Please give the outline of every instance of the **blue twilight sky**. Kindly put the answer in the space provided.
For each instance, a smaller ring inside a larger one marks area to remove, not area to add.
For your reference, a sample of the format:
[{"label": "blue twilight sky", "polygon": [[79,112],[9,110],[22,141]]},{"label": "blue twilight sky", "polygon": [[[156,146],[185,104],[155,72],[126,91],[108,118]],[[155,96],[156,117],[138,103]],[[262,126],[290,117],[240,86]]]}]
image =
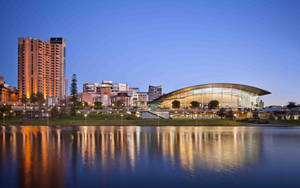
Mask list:
[{"label": "blue twilight sky", "polygon": [[100,82],[104,80],[127,83],[134,87],[139,87],[146,91],[149,84],[162,85],[164,93],[183,87],[206,83],[223,82],[247,84],[271,91],[272,95],[262,97],[267,105],[274,104],[284,104],[291,100],[300,103],[300,86],[299,82],[300,66],[300,0],[268,0],[177,0],[89,0],[85,1],[63,0],[0,0],[0,30],[2,45],[0,45],[0,75],[4,76],[8,84],[17,85],[17,37],[24,37],[40,38],[44,40],[50,37],[65,37],[67,47],[67,76],[70,80],[72,73],[77,73],[80,90],[84,82]]}]

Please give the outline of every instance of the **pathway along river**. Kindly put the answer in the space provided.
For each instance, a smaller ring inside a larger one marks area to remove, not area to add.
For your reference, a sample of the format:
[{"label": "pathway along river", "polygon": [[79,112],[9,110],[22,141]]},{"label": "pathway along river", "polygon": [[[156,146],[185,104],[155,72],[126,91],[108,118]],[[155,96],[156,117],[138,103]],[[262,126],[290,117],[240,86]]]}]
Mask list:
[{"label": "pathway along river", "polygon": [[228,187],[300,187],[300,128],[236,127],[174,127],[104,126],[57,127],[39,126],[1,126],[0,131],[0,187],[81,187]]}]

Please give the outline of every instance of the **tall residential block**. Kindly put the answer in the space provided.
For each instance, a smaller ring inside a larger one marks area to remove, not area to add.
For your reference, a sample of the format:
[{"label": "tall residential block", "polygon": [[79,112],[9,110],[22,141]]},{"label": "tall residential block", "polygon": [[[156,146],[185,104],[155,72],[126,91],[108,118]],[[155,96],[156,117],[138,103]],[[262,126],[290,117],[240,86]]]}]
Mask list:
[{"label": "tall residential block", "polygon": [[149,100],[150,102],[158,98],[162,95],[162,87],[160,86],[155,86],[149,85],[148,93],[149,97]]},{"label": "tall residential block", "polygon": [[19,97],[21,98],[24,93],[28,99],[32,95],[30,94],[42,93],[46,99],[47,96],[52,97],[56,97],[61,100],[65,99],[67,95],[67,80],[65,77],[66,66],[65,63],[65,40],[62,38],[51,38],[47,40],[47,42],[39,39],[27,38],[18,38],[18,81]]}]

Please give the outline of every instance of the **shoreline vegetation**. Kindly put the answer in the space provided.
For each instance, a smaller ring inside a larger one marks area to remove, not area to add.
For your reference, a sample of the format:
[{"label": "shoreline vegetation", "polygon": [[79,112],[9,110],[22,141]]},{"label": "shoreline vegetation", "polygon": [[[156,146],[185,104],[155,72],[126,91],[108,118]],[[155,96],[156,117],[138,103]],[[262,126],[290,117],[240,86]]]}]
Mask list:
[{"label": "shoreline vegetation", "polygon": [[15,117],[10,117],[4,121],[1,119],[0,125],[10,125],[31,126],[68,126],[255,126],[278,127],[283,127],[300,126],[300,120],[269,120],[269,123],[265,124],[264,123],[260,124],[253,123],[234,120],[208,119],[153,119],[146,119],[132,118],[132,116],[116,117],[118,116],[93,116],[87,117],[81,116],[71,117],[67,117],[52,119],[30,119],[24,120],[20,115]]}]

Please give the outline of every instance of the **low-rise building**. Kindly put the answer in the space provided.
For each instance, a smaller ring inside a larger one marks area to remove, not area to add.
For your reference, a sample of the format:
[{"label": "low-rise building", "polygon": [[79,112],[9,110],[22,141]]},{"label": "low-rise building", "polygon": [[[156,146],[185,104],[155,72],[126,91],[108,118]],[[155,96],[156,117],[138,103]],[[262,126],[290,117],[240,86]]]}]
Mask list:
[{"label": "low-rise building", "polygon": [[4,79],[4,77],[0,76],[0,104],[14,104],[18,103],[18,92],[16,88],[7,84],[5,84]]},{"label": "low-rise building", "polygon": [[119,108],[125,107],[129,107],[130,105],[130,95],[129,97],[128,93],[118,93],[118,94],[114,96],[113,95],[111,99],[112,105],[113,106]]},{"label": "low-rise building", "polygon": [[138,107],[141,108],[145,109],[147,108],[148,94],[147,92],[138,92]]},{"label": "low-rise building", "polygon": [[134,107],[138,107],[138,96],[139,88],[129,88],[129,96],[131,97],[130,106]]},{"label": "low-rise building", "polygon": [[102,94],[101,95],[94,98],[94,102],[101,102],[104,107],[112,106],[111,105],[111,97],[110,95]]},{"label": "low-rise building", "polygon": [[78,99],[78,101],[83,102],[87,102],[89,106],[92,106],[94,104],[95,100],[95,98],[99,97],[100,96],[102,95],[95,93],[90,93],[84,92],[82,93],[78,93],[77,97]]},{"label": "low-rise building", "polygon": [[58,105],[58,98],[53,96],[52,97],[48,96],[46,98],[46,106],[48,107]]}]

